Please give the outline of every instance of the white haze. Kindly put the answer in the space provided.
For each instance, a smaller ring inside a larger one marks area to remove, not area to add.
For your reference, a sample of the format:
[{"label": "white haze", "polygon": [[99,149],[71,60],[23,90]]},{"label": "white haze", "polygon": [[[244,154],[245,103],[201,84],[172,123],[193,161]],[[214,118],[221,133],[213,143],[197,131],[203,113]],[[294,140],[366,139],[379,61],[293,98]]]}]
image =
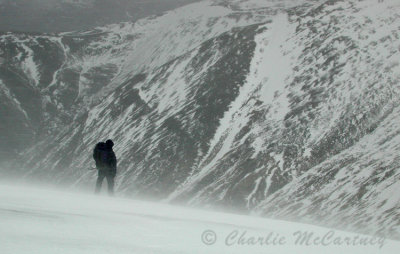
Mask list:
[{"label": "white haze", "polygon": [[[128,253],[132,254],[207,253],[255,253],[299,253],[352,253],[397,253],[400,246],[399,242],[385,239],[347,233],[309,225],[224,213],[198,210],[168,205],[118,198],[111,198],[104,196],[95,196],[87,193],[65,192],[57,190],[23,186],[1,183],[0,188],[0,254],[65,253]],[[352,244],[331,245],[324,246],[318,243],[317,237],[322,237],[330,233],[337,239],[352,239]],[[297,242],[298,232],[312,232],[315,243],[308,245]],[[269,244],[253,244],[251,239],[260,238],[266,240],[269,234]],[[369,241],[366,245],[357,244],[357,239],[365,239]],[[272,239],[285,239],[279,244],[274,244]],[[208,234],[216,234],[216,243],[212,244],[215,238]]]}]

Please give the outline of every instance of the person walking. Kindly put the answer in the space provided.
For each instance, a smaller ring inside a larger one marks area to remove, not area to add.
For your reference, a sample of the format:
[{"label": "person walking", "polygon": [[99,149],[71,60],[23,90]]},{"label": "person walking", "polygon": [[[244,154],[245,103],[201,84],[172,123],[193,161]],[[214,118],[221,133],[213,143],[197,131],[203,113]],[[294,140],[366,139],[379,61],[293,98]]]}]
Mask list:
[{"label": "person walking", "polygon": [[106,177],[108,185],[108,192],[110,196],[114,196],[114,181],[117,171],[117,160],[113,148],[114,144],[112,140],[108,140],[105,142],[101,142],[96,145],[93,153],[93,157],[96,163],[96,167],[98,171],[98,176],[95,189],[95,193],[97,194],[100,192],[103,181]]}]

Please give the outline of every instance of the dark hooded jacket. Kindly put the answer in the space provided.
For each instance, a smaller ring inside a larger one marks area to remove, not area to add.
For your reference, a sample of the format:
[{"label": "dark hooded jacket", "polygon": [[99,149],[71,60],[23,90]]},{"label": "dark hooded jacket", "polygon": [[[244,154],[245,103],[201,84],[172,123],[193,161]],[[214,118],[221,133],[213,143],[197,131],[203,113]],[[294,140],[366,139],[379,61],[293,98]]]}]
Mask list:
[{"label": "dark hooded jacket", "polygon": [[93,152],[93,157],[96,163],[96,166],[98,170],[104,172],[102,173],[106,173],[111,174],[115,176],[117,168],[117,162],[115,154],[112,148],[113,147],[113,143],[108,141],[106,143],[102,142],[98,143],[95,147],[95,148]]}]

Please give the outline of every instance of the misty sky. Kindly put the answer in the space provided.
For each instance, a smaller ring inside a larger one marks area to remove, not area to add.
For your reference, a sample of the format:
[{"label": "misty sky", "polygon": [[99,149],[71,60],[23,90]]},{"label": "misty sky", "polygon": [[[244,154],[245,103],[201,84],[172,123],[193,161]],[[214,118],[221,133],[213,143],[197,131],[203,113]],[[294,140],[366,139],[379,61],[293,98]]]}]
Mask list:
[{"label": "misty sky", "polygon": [[0,31],[42,32],[59,32],[89,29],[98,26],[125,21],[133,21],[151,15],[157,15],[188,3],[194,2],[197,0],[98,0],[0,0]]}]

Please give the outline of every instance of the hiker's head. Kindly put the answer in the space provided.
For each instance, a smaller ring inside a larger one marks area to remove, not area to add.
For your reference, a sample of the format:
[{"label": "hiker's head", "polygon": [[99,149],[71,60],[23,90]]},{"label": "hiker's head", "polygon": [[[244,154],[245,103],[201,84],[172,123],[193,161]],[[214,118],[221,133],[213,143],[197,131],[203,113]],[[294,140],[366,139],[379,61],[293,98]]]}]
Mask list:
[{"label": "hiker's head", "polygon": [[111,148],[115,145],[114,144],[112,140],[110,139],[108,140],[107,140],[105,144],[106,144],[106,147]]}]

